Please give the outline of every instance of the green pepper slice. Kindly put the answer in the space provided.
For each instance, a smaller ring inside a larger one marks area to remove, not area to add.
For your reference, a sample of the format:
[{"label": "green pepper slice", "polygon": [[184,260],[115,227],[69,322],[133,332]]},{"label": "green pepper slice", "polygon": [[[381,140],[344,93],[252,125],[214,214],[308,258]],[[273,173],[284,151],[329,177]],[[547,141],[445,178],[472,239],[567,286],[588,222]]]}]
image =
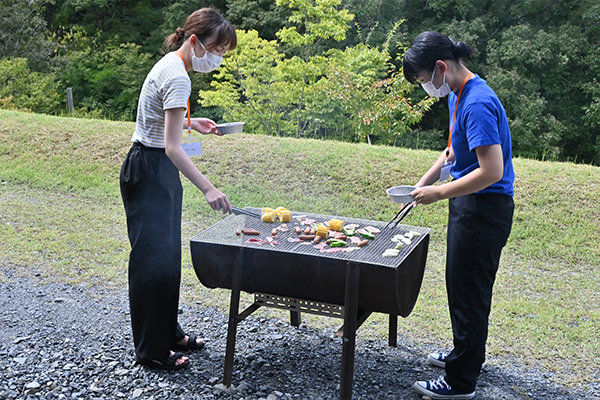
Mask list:
[{"label": "green pepper slice", "polygon": [[347,236],[354,236],[355,232],[355,229],[348,229],[344,227],[345,228],[342,228],[343,233]]},{"label": "green pepper slice", "polygon": [[342,240],[334,239],[332,239],[330,243],[330,246],[333,247],[339,247],[346,246],[347,244],[347,242]]},{"label": "green pepper slice", "polygon": [[367,239],[373,240],[375,237],[373,233],[366,231],[368,232],[359,232],[359,234],[363,237]]}]

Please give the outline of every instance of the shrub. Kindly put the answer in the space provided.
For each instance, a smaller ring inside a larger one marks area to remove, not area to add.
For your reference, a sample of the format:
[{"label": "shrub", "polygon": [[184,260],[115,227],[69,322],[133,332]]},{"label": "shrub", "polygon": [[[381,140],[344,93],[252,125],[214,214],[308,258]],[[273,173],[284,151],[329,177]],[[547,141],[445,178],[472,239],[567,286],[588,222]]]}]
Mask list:
[{"label": "shrub", "polygon": [[54,114],[58,114],[64,106],[64,97],[59,94],[61,90],[54,74],[50,73],[41,74],[40,72],[31,71],[25,58],[6,58],[0,60],[0,107],[4,108],[26,110],[38,113]]}]

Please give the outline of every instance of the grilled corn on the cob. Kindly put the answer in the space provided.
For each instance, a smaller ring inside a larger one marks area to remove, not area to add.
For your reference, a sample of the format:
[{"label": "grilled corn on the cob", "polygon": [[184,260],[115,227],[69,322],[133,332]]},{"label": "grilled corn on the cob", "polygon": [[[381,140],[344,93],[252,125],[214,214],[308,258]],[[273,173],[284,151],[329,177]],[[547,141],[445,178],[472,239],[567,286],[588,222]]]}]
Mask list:
[{"label": "grilled corn on the cob", "polygon": [[273,223],[276,219],[276,215],[274,211],[269,212],[263,213],[262,218],[261,218],[263,222]]},{"label": "grilled corn on the cob", "polygon": [[342,231],[343,225],[344,227],[344,222],[338,219],[331,219],[329,222],[329,229],[336,231]]},{"label": "grilled corn on the cob", "polygon": [[291,221],[291,214],[289,210],[280,207],[281,209],[278,214],[279,218],[282,223],[289,222]]},{"label": "grilled corn on the cob", "polygon": [[317,225],[316,235],[321,237],[323,238],[327,238],[328,228],[324,225],[319,225],[318,227]]}]

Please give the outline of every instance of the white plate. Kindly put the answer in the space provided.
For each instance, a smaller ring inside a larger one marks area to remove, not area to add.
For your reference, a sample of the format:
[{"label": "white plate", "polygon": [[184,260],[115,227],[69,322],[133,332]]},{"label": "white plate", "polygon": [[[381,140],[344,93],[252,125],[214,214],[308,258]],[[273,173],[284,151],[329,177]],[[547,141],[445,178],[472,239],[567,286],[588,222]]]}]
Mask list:
[{"label": "white plate", "polygon": [[390,198],[393,202],[398,203],[404,204],[412,202],[414,200],[410,193],[416,189],[416,186],[402,185],[400,186],[396,186],[388,188],[386,192]]},{"label": "white plate", "polygon": [[223,134],[227,134],[240,133],[243,131],[244,122],[231,122],[227,123],[217,124],[217,127],[219,131],[219,133]]}]

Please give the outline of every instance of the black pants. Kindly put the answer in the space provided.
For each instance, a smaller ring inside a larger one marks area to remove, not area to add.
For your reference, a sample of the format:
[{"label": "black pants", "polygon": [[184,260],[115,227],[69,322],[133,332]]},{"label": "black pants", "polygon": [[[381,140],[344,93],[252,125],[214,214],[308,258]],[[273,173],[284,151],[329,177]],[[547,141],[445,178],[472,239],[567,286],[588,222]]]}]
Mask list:
[{"label": "black pants", "polygon": [[139,143],[134,143],[122,165],[120,177],[120,188],[127,218],[128,234],[131,246],[128,275],[129,287],[130,314],[136,355],[139,360],[162,360],[168,357],[171,346],[174,342],[183,338],[183,332],[177,323],[177,319],[181,270],[181,230],[182,188],[178,170],[167,156],[164,150],[145,147]]},{"label": "black pants", "polygon": [[513,197],[497,194],[474,194],[450,199],[449,206],[446,271],[446,281],[450,315],[452,324],[454,348],[446,360],[446,379],[452,388],[464,393],[474,391],[478,375],[485,360],[485,348],[488,332],[488,319],[491,305],[493,285],[498,268],[502,249],[505,245],[511,230],[514,207]]}]

